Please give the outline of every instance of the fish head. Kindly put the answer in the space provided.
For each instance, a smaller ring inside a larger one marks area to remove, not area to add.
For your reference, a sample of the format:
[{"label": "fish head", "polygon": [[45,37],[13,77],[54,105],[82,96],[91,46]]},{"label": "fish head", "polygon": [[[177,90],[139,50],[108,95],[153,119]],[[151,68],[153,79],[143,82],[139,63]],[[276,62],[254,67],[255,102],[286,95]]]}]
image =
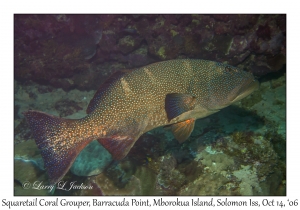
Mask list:
[{"label": "fish head", "polygon": [[214,70],[209,72],[210,76],[209,83],[207,90],[209,94],[209,108],[216,110],[226,107],[244,98],[249,95],[254,91],[258,89],[259,83],[254,77],[251,73],[242,70],[236,67],[220,63],[214,63]]}]

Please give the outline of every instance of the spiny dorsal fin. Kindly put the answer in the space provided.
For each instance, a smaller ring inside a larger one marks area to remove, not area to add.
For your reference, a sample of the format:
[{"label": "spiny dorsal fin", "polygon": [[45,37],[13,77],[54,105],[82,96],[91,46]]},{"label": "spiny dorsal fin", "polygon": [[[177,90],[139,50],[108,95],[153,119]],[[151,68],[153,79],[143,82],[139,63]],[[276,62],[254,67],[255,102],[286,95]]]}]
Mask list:
[{"label": "spiny dorsal fin", "polygon": [[178,93],[170,93],[172,94],[167,94],[165,100],[165,108],[167,115],[169,121],[174,118],[182,114],[183,113],[194,109],[196,100],[195,101],[195,97],[188,94]]},{"label": "spiny dorsal fin", "polygon": [[180,143],[181,143],[188,139],[194,128],[195,122],[195,120],[193,119],[188,119],[188,120],[171,125],[171,130],[174,136],[178,141]]},{"label": "spiny dorsal fin", "polygon": [[95,94],[93,98],[90,102],[86,111],[87,114],[89,114],[95,110],[98,105],[99,101],[100,101],[103,94],[114,82],[118,80],[122,77],[129,72],[131,71],[129,70],[121,70],[123,71],[118,71],[112,74],[99,88]]}]

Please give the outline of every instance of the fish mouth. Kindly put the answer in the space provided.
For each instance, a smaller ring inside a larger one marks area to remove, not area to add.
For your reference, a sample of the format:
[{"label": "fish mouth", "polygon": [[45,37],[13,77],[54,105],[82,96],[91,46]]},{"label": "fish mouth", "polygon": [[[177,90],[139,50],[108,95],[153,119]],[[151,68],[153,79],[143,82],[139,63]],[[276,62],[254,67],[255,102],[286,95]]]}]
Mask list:
[{"label": "fish mouth", "polygon": [[238,92],[238,93],[237,97],[231,102],[235,102],[240,100],[251,94],[253,92],[259,88],[259,82],[257,80],[253,79],[250,79],[242,85]]}]

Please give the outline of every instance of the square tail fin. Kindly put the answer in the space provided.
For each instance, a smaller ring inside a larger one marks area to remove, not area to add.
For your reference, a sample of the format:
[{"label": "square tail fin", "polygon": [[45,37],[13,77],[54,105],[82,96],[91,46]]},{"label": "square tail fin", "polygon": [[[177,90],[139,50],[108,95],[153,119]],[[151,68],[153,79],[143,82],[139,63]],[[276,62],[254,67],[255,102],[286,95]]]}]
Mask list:
[{"label": "square tail fin", "polygon": [[72,127],[77,120],[65,119],[53,116],[42,112],[36,111],[28,111],[23,113],[27,120],[29,124],[36,143],[41,152],[45,167],[49,177],[51,184],[55,184],[60,181],[63,177],[68,171],[77,156],[84,147],[94,139],[81,137],[77,135],[68,135],[77,131]]}]

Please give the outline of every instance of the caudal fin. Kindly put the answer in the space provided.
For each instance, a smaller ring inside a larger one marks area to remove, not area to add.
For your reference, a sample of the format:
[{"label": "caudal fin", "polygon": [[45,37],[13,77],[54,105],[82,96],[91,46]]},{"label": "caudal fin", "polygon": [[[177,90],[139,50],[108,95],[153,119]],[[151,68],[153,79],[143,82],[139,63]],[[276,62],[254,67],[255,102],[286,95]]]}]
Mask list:
[{"label": "caudal fin", "polygon": [[92,139],[83,139],[85,138],[73,134],[77,132],[75,131],[74,124],[79,120],[64,119],[47,114],[42,112],[36,111],[28,111],[23,113],[27,120],[29,124],[36,143],[41,152],[42,157],[44,161],[44,165],[48,173],[51,185],[57,183],[66,174],[73,163],[75,159],[79,153],[86,145],[92,141]]}]

